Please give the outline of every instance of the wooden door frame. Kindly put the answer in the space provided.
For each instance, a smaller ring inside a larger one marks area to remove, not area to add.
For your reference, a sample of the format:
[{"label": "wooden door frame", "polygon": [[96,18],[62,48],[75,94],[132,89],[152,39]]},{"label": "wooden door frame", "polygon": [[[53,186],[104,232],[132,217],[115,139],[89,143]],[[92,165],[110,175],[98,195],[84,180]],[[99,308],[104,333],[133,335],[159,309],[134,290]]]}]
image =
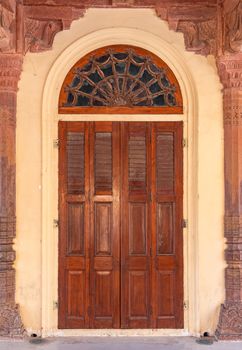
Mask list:
[{"label": "wooden door frame", "polygon": [[[184,280],[185,282],[185,278],[186,274],[184,270],[183,271],[184,276]],[[185,312],[184,314],[184,319],[186,319]],[[186,291],[184,291],[185,296],[186,295]],[[185,251],[184,251],[184,255],[185,255]],[[113,331],[117,331],[115,330],[113,329]],[[184,248],[183,246],[183,251],[184,249]],[[177,331],[179,332],[179,330]],[[148,120],[147,121],[148,123]],[[185,257],[186,256],[184,256],[184,257]],[[121,331],[122,331],[122,330],[121,329]],[[178,333],[178,334],[179,334],[180,333]]]}]

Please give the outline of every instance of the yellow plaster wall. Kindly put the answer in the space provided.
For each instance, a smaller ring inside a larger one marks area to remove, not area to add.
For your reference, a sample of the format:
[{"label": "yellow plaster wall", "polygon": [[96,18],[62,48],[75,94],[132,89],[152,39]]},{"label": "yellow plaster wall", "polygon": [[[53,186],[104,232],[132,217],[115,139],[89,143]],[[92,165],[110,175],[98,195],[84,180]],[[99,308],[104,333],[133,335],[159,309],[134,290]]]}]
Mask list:
[{"label": "yellow plaster wall", "polygon": [[[186,319],[186,329],[191,333],[207,331],[213,332],[216,326],[220,304],[224,298],[224,262],[223,253],[224,249],[223,228],[223,141],[221,88],[217,74],[215,62],[211,56],[207,58],[185,51],[183,35],[170,31],[166,23],[160,20],[152,10],[135,10],[93,9],[87,11],[85,17],[73,23],[71,29],[60,33],[56,36],[52,51],[35,54],[28,53],[25,57],[22,76],[19,86],[17,117],[17,235],[15,248],[17,252],[16,267],[16,299],[19,304],[24,324],[28,332],[40,332],[44,322],[42,316],[47,311],[49,319],[47,328],[55,332],[57,311],[42,302],[43,285],[47,269],[53,271],[54,280],[50,287],[53,291],[53,300],[49,300],[49,306],[55,301],[57,294],[57,232],[53,229],[53,247],[47,247],[54,256],[50,264],[42,272],[42,240],[43,236],[42,217],[42,195],[46,189],[41,189],[43,168],[42,159],[43,143],[51,143],[52,139],[43,139],[42,104],[45,83],[52,66],[65,49],[83,37],[104,29],[110,29],[110,43],[113,41],[111,28],[117,32],[117,28],[137,30],[137,35],[140,35],[139,29],[147,33],[147,38],[153,35],[171,48],[181,60],[189,73],[195,89],[197,101],[193,101],[197,108],[193,116],[197,130],[189,130],[188,110],[190,105],[185,100],[185,129],[188,134],[188,148],[187,155],[194,158],[193,168],[185,167],[186,190],[185,197],[190,203],[185,203],[185,214],[189,216],[189,206],[193,211],[191,203],[197,202],[197,214],[195,212],[193,226],[188,221],[188,228],[184,233],[184,253],[187,265],[196,264],[196,273],[195,282],[198,288],[189,293],[189,280],[195,276],[189,276],[189,268],[186,269],[184,281],[188,306],[197,305],[197,325]],[[53,208],[53,219],[57,209],[56,185],[57,181],[56,164],[56,155],[53,159],[53,166],[56,177],[51,179],[49,185],[53,190],[54,203]],[[189,195],[188,171],[193,172],[198,191]],[[57,110],[53,110],[53,115],[47,115],[53,128],[52,136],[56,136]],[[192,240],[196,240],[197,252],[191,252]],[[55,86],[53,99],[57,99],[59,86]],[[182,83],[182,74],[178,79]],[[167,61],[168,65],[172,66],[171,62]],[[192,144],[194,149],[188,149]],[[50,309],[42,310],[42,307]],[[190,240],[191,244],[186,243]]]}]

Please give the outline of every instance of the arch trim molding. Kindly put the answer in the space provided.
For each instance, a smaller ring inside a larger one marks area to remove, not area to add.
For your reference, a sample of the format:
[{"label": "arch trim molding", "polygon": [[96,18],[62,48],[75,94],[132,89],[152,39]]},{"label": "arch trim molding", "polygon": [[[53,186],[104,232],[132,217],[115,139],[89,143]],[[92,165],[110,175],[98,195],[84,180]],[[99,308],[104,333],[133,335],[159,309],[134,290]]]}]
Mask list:
[{"label": "arch trim molding", "polygon": [[[57,126],[58,120],[80,120],[80,115],[76,114],[58,114],[58,94],[66,75],[70,69],[79,59],[95,49],[109,45],[123,44],[136,46],[149,51],[156,55],[166,62],[175,74],[181,89],[184,107],[184,113],[175,115],[163,115],[160,120],[184,120],[185,126],[185,133],[190,136],[190,147],[186,150],[184,159],[185,177],[184,209],[190,223],[189,228],[194,234],[186,236],[184,250],[185,269],[184,274],[185,286],[185,299],[190,299],[189,310],[185,311],[185,327],[182,334],[198,334],[199,330],[198,279],[198,259],[195,253],[198,245],[197,228],[197,212],[196,205],[197,181],[196,159],[197,155],[197,123],[195,117],[197,113],[196,91],[192,76],[183,57],[177,50],[159,37],[143,30],[120,27],[98,30],[79,39],[64,50],[54,63],[48,75],[44,88],[42,110],[42,160],[42,247],[42,325],[43,335],[56,335],[57,330],[52,324],[57,324],[56,309],[54,312],[52,303],[57,297],[52,288],[53,280],[57,281],[57,271],[47,268],[52,265],[53,257],[57,265],[57,230],[53,229],[53,215],[57,215],[57,194],[53,204],[53,178],[56,178],[57,160],[57,153],[53,146],[53,140],[57,135]],[[118,115],[116,120],[130,120],[128,115]],[[141,115],[141,120],[150,120],[150,115]],[[84,115],[89,120],[93,120],[93,115]],[[99,120],[104,120],[105,116],[101,115]],[[179,334],[174,330],[172,334]],[[165,329],[162,334],[167,334]]]}]

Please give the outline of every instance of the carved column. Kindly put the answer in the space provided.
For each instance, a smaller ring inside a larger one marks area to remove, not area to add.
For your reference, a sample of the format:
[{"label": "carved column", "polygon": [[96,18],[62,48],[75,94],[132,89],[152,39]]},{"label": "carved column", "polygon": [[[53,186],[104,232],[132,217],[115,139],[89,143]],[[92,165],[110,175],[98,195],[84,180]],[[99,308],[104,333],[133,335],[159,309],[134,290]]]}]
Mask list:
[{"label": "carved column", "polygon": [[218,66],[220,77],[224,87],[223,93],[224,111],[224,140],[225,162],[225,237],[227,240],[227,248],[225,254],[227,265],[225,273],[225,279],[226,297],[225,302],[221,307],[219,323],[216,333],[219,339],[242,339],[242,53],[234,55],[224,56],[218,59]]},{"label": "carved column", "polygon": [[7,336],[15,336],[23,334],[23,328],[19,313],[18,307],[15,303],[15,272],[13,265],[15,258],[15,253],[13,249],[13,240],[16,234],[15,223],[15,204],[16,200],[15,195],[15,180],[16,176],[15,159],[15,143],[16,111],[17,86],[21,71],[22,65],[22,56],[15,54],[0,54],[0,287],[0,335]]}]

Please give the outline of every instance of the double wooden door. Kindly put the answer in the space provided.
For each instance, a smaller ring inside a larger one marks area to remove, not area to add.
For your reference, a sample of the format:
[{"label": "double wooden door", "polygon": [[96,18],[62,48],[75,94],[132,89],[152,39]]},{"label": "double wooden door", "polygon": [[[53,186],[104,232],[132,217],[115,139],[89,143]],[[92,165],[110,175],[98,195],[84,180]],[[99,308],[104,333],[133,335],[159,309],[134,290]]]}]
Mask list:
[{"label": "double wooden door", "polygon": [[60,224],[59,243],[59,328],[183,328],[183,254],[182,221],[183,185],[182,126],[181,122],[128,123],[118,122],[59,122],[60,148],[59,153],[59,220]]}]

